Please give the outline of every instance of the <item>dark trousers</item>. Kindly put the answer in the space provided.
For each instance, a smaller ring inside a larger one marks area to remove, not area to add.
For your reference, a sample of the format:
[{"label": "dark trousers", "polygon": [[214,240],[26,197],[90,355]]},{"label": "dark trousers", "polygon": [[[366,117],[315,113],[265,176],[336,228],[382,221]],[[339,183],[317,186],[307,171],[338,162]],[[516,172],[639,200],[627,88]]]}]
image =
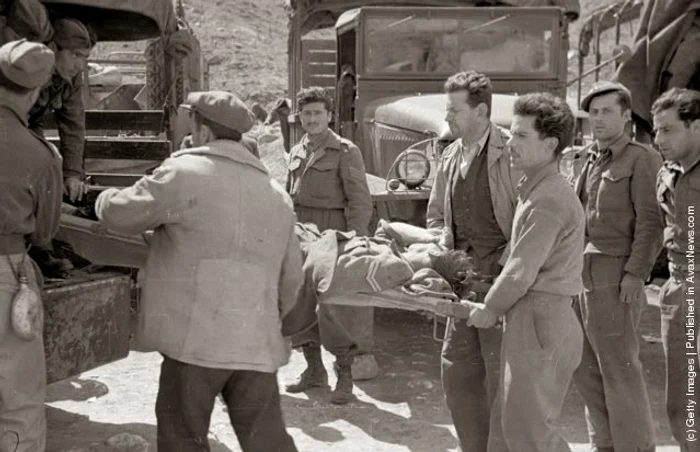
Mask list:
[{"label": "dark trousers", "polygon": [[345,318],[352,317],[354,307],[338,305],[329,305],[319,304],[317,309],[318,319],[318,323],[308,330],[292,337],[292,343],[293,347],[300,347],[304,345],[311,345],[322,346],[336,357],[343,356],[354,355],[357,350],[357,346],[344,324],[338,320],[345,314],[350,314]]},{"label": "dark trousers", "polygon": [[617,452],[653,451],[655,442],[654,425],[642,364],[639,358],[640,346],[638,336],[638,328],[643,307],[646,301],[645,296],[630,304],[623,304],[620,300],[620,286],[627,258],[593,254],[585,254],[583,277],[584,291],[580,299],[575,304],[575,309],[584,331],[583,353],[581,363],[574,375],[574,381],[585,402],[586,416],[591,444],[603,448],[612,448]]},{"label": "dark trousers", "polygon": [[[339,305],[319,305],[318,326],[298,336],[292,338],[294,348],[310,343],[323,345],[328,351],[336,356],[346,354],[351,351],[357,354],[371,354],[374,344],[374,307],[345,306]],[[327,209],[296,206],[295,211],[300,222],[315,224],[321,232],[330,229],[348,231],[345,213],[342,209]]]},{"label": "dark trousers", "polygon": [[[499,412],[491,410],[498,390],[500,374],[500,362],[502,339],[502,331],[496,328],[482,329],[467,326],[465,321],[449,321],[446,329],[441,358],[441,373],[443,390],[459,440],[463,452],[486,452],[490,437],[493,450],[505,450]],[[487,259],[480,260],[472,254],[477,272],[486,275],[496,275],[500,270],[498,263],[500,253],[496,252]],[[484,294],[478,294],[479,300],[483,301]]]},{"label": "dark trousers", "polygon": [[[685,280],[690,272],[676,272],[672,271],[672,275],[662,288],[661,303],[661,334],[666,360],[666,399],[667,413],[674,438],[679,442],[682,452],[700,451],[700,409],[698,409],[700,387],[696,383],[698,379],[698,329],[700,297],[697,287]],[[689,291],[693,286],[693,293]]]},{"label": "dark trousers", "polygon": [[292,438],[287,434],[282,414],[276,374],[251,371],[214,369],[187,364],[165,357],[162,365],[156,406],[158,451],[167,452],[193,452],[210,451],[207,437],[216,397],[221,394],[227,406],[231,422],[243,452],[297,452]]}]

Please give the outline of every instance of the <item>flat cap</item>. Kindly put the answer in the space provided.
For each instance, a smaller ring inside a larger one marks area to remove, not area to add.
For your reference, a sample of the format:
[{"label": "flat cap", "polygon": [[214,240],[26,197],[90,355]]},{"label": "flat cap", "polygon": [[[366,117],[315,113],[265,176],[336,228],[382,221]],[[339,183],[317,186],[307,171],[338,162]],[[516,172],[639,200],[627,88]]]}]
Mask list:
[{"label": "flat cap", "polygon": [[53,24],[54,32],[54,36],[53,41],[59,49],[80,50],[90,50],[95,44],[95,37],[90,32],[87,26],[78,20],[70,18],[61,18],[55,20]]},{"label": "flat cap", "polygon": [[599,81],[594,84],[591,89],[581,101],[581,109],[587,112],[589,111],[590,103],[594,97],[612,92],[622,92],[627,94],[627,96],[631,98],[631,91],[621,83],[609,81]]},{"label": "flat cap", "polygon": [[31,41],[40,42],[47,42],[51,40],[54,32],[45,6],[37,0],[14,0],[7,13],[7,25],[18,35],[17,39],[25,38]]},{"label": "flat cap", "polygon": [[28,89],[32,89],[44,85],[49,79],[53,71],[55,60],[54,53],[45,45],[24,40],[12,41],[0,47],[0,70],[6,79],[17,85]]},{"label": "flat cap", "polygon": [[206,92],[191,92],[181,107],[200,113],[203,117],[224,127],[242,134],[250,130],[254,126],[256,117],[245,103],[232,93],[221,91],[208,91]]}]

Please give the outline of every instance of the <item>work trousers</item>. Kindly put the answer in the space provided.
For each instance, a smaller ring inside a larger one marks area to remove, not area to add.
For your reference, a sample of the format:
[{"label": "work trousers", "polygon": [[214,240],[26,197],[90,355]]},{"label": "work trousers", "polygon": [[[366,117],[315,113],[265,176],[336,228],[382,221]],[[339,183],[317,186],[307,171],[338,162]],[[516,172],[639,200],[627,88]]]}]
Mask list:
[{"label": "work trousers", "polygon": [[341,320],[344,313],[352,315],[352,307],[348,306],[332,305],[319,304],[317,309],[318,323],[308,330],[296,335],[292,339],[292,346],[296,348],[306,345],[322,346],[336,357],[342,357],[353,355],[357,352],[357,346],[347,329],[345,325]]},{"label": "work trousers", "polygon": [[627,258],[587,253],[584,258],[583,282],[584,290],[580,298],[575,304],[575,310],[584,331],[583,351],[581,364],[574,374],[574,382],[585,403],[585,411],[591,445],[601,448],[611,448],[618,452],[638,452],[655,450],[655,430],[642,364],[639,358],[640,346],[638,336],[638,328],[642,311],[646,303],[645,295],[629,305],[620,302],[620,286]]},{"label": "work trousers", "polygon": [[[501,356],[501,380],[498,394],[493,410],[500,410],[504,437],[510,452],[559,452],[571,450],[555,425],[558,418],[574,372],[580,363],[583,338],[583,333],[571,305],[571,297],[531,291],[518,301],[507,313]],[[496,449],[489,444],[489,452]]]},{"label": "work trousers", "polygon": [[672,433],[680,445],[682,452],[700,451],[699,439],[700,433],[700,411],[697,406],[700,401],[698,394],[700,388],[697,384],[699,368],[698,355],[698,328],[700,301],[697,284],[700,273],[696,272],[692,283],[686,280],[693,272],[672,269],[671,276],[662,288],[661,299],[661,334],[666,360],[666,407]]},{"label": "work trousers", "polygon": [[[46,427],[45,416],[46,376],[44,346],[42,336],[32,341],[26,341],[16,336],[11,325],[11,304],[19,285],[5,255],[0,255],[0,452],[43,452],[45,448]],[[30,287],[39,292],[35,271],[29,257],[24,262],[24,274],[28,277]],[[19,270],[23,255],[10,256],[15,271]]]},{"label": "work trousers", "polygon": [[207,438],[216,397],[221,394],[227,406],[230,419],[242,450],[246,452],[297,452],[295,444],[286,431],[282,414],[276,374],[251,371],[204,368],[164,357],[161,370],[156,406],[158,451],[177,452],[192,452],[211,451]]},{"label": "work trousers", "polygon": [[[490,436],[492,444],[503,446],[499,450],[505,450],[505,444],[501,433],[500,413],[491,409],[498,390],[501,348],[502,342],[502,330],[495,328],[483,329],[467,326],[466,321],[449,320],[446,329],[441,358],[441,377],[447,405],[463,452],[486,452]],[[498,262],[501,253],[494,253],[486,259],[480,259],[470,252],[476,271],[483,275],[496,275],[501,271]],[[479,301],[483,302],[484,294],[477,294]]]},{"label": "work trousers", "polygon": [[[359,354],[367,354],[372,352],[374,341],[374,307],[359,307],[336,305],[319,305],[318,325],[303,333],[292,338],[293,346],[297,347],[307,344],[323,345],[329,352],[335,355],[351,352]],[[325,209],[294,206],[299,222],[315,224],[321,232],[330,229],[347,231],[347,223],[344,211],[340,209]]]}]

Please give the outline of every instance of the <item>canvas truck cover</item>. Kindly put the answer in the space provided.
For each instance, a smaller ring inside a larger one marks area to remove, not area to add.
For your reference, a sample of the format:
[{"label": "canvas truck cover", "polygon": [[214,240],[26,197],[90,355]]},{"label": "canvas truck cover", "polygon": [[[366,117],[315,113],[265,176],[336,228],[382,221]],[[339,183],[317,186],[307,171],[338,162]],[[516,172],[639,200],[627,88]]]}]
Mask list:
[{"label": "canvas truck cover", "polygon": [[560,7],[572,20],[578,18],[580,11],[580,4],[578,0],[435,0],[285,0],[285,7],[291,21],[300,24],[300,36],[319,28],[332,27],[340,15],[347,10],[368,6],[400,6],[433,7],[460,7],[493,6],[540,7]]},{"label": "canvas truck cover", "polygon": [[645,128],[648,133],[652,131],[652,122],[650,109],[654,101],[665,91],[673,87],[700,89],[700,71],[698,67],[700,58],[700,0],[646,0],[641,12],[641,16],[630,58],[619,67],[616,76],[617,80],[629,88],[632,93],[632,112],[638,124]]},{"label": "canvas truck cover", "polygon": [[177,30],[177,21],[171,0],[41,0],[52,15],[74,17],[90,25],[96,32],[98,41],[132,41],[155,38],[167,35]]}]

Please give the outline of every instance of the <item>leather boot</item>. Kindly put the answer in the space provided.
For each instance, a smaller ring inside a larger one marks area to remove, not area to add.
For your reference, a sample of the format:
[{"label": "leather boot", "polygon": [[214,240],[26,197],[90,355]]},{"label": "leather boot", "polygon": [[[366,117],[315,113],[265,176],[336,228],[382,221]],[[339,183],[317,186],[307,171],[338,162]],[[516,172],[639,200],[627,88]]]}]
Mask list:
[{"label": "leather boot", "polygon": [[316,345],[304,345],[302,350],[307,363],[307,367],[295,382],[286,386],[287,393],[296,393],[303,392],[311,388],[316,387],[324,386],[328,385],[328,375],[323,365],[320,346]]},{"label": "leather boot", "polygon": [[338,357],[336,363],[337,384],[331,395],[331,403],[341,405],[347,404],[351,400],[353,387],[352,368],[353,356],[346,356],[344,357]]}]

